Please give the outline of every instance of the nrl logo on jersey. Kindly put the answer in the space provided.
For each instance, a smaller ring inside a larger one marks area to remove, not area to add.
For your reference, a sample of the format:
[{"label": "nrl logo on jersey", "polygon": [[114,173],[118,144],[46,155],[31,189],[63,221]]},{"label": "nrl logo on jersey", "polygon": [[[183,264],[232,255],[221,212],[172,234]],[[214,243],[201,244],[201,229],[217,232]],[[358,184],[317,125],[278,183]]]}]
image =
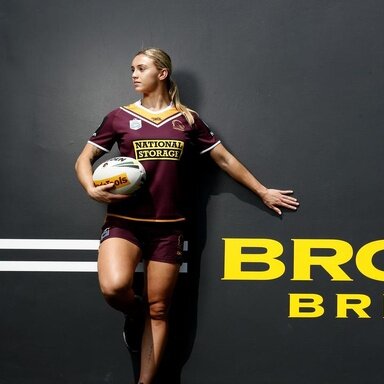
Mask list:
[{"label": "nrl logo on jersey", "polygon": [[129,125],[130,129],[135,130],[141,129],[142,127],[142,121],[139,119],[135,118],[129,121]]}]

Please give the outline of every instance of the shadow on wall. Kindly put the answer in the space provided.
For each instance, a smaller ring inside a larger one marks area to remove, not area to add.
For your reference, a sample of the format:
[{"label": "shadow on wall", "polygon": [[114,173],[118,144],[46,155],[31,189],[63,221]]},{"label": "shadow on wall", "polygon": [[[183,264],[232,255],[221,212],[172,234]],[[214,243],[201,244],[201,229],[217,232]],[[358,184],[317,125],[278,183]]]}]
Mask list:
[{"label": "shadow on wall", "polygon": [[195,75],[191,72],[187,70],[182,70],[178,69],[173,72],[172,77],[178,86],[180,94],[181,102],[185,105],[192,109],[194,109],[198,112],[201,104],[203,96],[198,85],[198,81]]}]

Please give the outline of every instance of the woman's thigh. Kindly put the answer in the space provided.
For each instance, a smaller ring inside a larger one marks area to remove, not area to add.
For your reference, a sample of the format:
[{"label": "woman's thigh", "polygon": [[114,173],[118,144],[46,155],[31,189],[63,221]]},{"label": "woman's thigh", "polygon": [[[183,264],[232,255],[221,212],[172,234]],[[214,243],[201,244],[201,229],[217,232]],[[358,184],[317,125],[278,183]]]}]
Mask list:
[{"label": "woman's thigh", "polygon": [[131,286],[133,281],[133,277],[137,266],[141,258],[141,251],[139,247],[127,240],[120,238],[109,238],[101,243],[99,250],[98,263],[98,272],[100,284],[102,288],[111,289],[120,289],[127,286]]}]

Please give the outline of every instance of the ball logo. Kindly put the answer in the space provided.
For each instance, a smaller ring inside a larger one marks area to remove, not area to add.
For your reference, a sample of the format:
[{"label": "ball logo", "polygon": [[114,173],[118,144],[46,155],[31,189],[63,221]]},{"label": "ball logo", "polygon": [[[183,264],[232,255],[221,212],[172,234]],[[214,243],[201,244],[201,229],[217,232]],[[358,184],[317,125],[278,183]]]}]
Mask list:
[{"label": "ball logo", "polygon": [[97,188],[97,186],[106,185],[112,183],[114,184],[115,188],[116,189],[117,189],[128,186],[131,183],[128,178],[126,173],[122,173],[115,176],[104,179],[94,180],[94,184]]}]

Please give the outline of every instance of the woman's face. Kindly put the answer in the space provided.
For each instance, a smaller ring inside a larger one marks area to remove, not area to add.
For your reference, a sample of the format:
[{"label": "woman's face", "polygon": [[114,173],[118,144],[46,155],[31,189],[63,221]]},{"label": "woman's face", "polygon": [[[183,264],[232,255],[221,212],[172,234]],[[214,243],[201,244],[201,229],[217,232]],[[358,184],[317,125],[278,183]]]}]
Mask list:
[{"label": "woman's face", "polygon": [[160,70],[157,69],[152,59],[143,54],[139,54],[133,59],[131,67],[133,85],[136,91],[142,93],[150,93],[155,91],[161,87],[165,86],[163,81],[167,76],[168,72],[166,69]]}]

